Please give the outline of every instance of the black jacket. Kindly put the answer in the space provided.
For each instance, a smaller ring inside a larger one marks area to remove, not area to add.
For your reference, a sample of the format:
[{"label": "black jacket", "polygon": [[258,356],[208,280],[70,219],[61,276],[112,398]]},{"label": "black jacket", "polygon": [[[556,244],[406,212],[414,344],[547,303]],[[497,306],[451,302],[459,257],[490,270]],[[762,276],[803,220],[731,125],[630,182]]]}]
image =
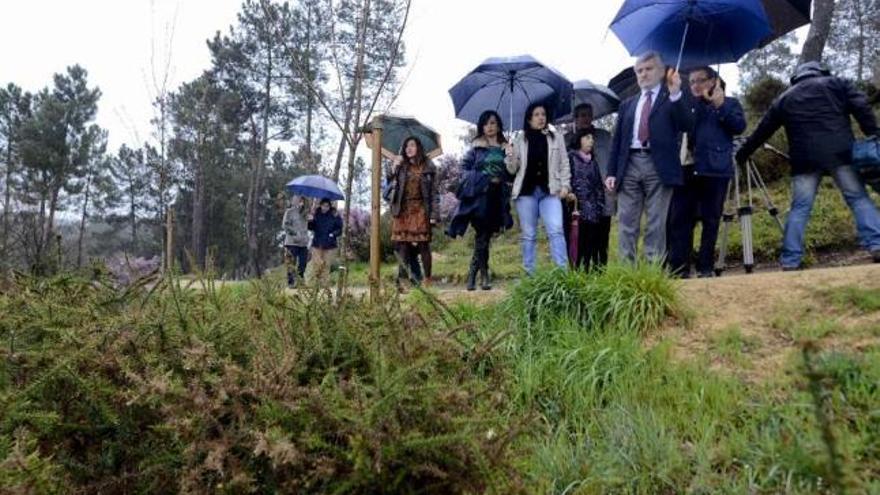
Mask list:
[{"label": "black jacket", "polygon": [[314,219],[308,222],[308,229],[313,231],[312,247],[323,249],[333,249],[337,247],[337,240],[342,231],[343,225],[342,219],[336,211],[332,209],[325,214],[319,209],[314,215]]},{"label": "black jacket", "polygon": [[866,135],[876,135],[878,131],[876,119],[864,93],[856,89],[849,81],[829,75],[817,65],[799,68],[798,72],[792,80],[793,85],[776,99],[755,130],[737,154],[737,161],[743,161],[772,136],[779,127],[784,127],[788,138],[790,159],[793,175],[831,170],[836,167],[851,163],[851,153],[854,137],[851,127],[850,116],[854,117]]}]

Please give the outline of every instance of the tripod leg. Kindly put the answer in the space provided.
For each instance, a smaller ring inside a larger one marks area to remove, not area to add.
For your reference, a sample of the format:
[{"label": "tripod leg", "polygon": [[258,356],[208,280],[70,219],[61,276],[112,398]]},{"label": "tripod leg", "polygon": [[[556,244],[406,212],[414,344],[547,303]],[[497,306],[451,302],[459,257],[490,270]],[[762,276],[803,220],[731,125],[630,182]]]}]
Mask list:
[{"label": "tripod leg", "polygon": [[758,170],[754,160],[749,159],[747,166],[750,168],[751,174],[755,181],[756,186],[762,194],[762,198],[769,213],[774,219],[781,231],[784,231],[784,226],[779,216],[779,210],[774,204],[764,181]]},{"label": "tripod leg", "polygon": [[752,216],[753,212],[752,199],[752,191],[751,186],[753,178],[751,173],[751,169],[747,166],[745,171],[746,173],[747,203],[739,208],[738,211],[741,227],[743,258],[743,263],[746,273],[752,273],[754,266],[753,244],[752,231]]},{"label": "tripod leg", "polygon": [[735,202],[733,195],[733,184],[729,182],[726,197],[725,210],[722,216],[723,226],[718,258],[716,261],[714,269],[716,276],[720,276],[726,267],[726,259],[728,251],[729,234],[735,215],[735,210],[731,210],[727,208],[731,203]]}]

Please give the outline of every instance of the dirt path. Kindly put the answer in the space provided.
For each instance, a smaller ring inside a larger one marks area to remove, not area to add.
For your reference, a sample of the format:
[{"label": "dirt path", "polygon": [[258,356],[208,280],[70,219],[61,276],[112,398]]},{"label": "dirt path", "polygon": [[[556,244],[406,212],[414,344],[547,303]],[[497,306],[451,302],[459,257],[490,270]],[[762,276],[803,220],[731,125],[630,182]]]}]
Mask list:
[{"label": "dirt path", "polygon": [[859,311],[833,304],[831,294],[835,288],[854,287],[865,289],[880,289],[880,263],[845,267],[817,269],[794,272],[772,272],[682,281],[680,290],[683,299],[692,314],[687,322],[675,322],[648,339],[650,343],[669,342],[674,356],[688,360],[708,356],[712,368],[726,368],[747,379],[759,380],[766,373],[779,369],[806,338],[822,339],[824,345],[851,349],[880,344],[880,313]]}]

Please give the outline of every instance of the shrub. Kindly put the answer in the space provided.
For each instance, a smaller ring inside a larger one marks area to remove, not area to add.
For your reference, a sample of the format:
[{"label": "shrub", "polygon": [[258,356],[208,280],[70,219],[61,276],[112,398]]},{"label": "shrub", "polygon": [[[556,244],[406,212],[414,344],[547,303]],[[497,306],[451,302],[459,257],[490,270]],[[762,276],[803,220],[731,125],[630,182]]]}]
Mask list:
[{"label": "shrub", "polygon": [[[441,320],[403,309],[392,299],[374,305],[350,299],[333,301],[328,293],[306,292],[290,295],[268,281],[234,288],[214,286],[210,280],[195,281],[199,289],[183,289],[177,279],[154,280],[120,293],[104,281],[65,276],[47,280],[18,278],[0,293],[0,346],[3,358],[0,370],[0,486],[13,492],[152,493],[481,493],[493,488],[501,492],[518,492],[519,478],[511,466],[509,412],[493,376],[475,377],[466,358],[468,350]],[[140,287],[157,284],[151,291]]]}]

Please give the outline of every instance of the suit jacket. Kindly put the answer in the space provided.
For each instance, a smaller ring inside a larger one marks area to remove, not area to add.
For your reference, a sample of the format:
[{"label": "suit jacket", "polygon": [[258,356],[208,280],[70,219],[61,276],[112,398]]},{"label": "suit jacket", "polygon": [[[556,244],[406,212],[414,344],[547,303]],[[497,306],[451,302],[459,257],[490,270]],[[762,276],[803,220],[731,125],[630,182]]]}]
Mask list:
[{"label": "suit jacket", "polygon": [[695,145],[694,156],[696,174],[713,177],[734,177],[733,160],[733,137],[743,132],[746,128],[746,122],[743,109],[739,101],[731,97],[725,97],[725,101],[720,108],[716,108],[711,104],[701,100],[693,103],[695,120],[692,141]]},{"label": "suit jacket", "polygon": [[[649,117],[651,156],[661,182],[668,186],[684,184],[680,156],[681,133],[693,130],[693,115],[690,109],[687,92],[682,90],[682,96],[676,102],[672,102],[666,85],[661,85],[660,90]],[[625,100],[620,106],[612,142],[607,175],[617,179],[617,188],[622,183],[627,171],[635,119],[636,109],[641,92]]]}]

